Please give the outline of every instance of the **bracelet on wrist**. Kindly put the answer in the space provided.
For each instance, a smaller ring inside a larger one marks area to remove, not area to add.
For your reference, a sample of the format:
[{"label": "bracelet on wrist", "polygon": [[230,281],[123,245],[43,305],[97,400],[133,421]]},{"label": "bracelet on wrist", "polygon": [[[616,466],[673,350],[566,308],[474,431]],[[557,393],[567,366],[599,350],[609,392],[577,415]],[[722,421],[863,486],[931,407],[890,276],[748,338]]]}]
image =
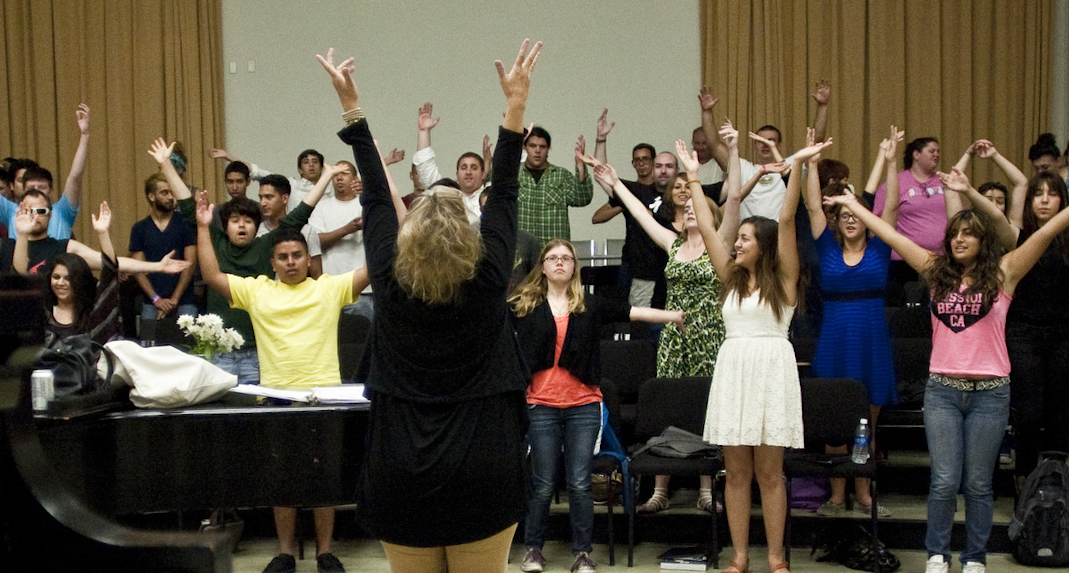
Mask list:
[{"label": "bracelet on wrist", "polygon": [[595,142],[598,143],[602,143],[606,142],[606,139],[597,139],[596,137]]},{"label": "bracelet on wrist", "polygon": [[157,294],[151,298],[153,304],[157,303],[162,298]]},{"label": "bracelet on wrist", "polygon": [[696,179],[690,179],[687,181],[687,185],[693,184],[697,184],[699,185],[701,184],[700,180]]},{"label": "bracelet on wrist", "polygon": [[342,119],[346,125],[351,125],[363,119],[365,119],[365,115],[360,107],[356,107],[353,109],[345,111],[342,115]]}]

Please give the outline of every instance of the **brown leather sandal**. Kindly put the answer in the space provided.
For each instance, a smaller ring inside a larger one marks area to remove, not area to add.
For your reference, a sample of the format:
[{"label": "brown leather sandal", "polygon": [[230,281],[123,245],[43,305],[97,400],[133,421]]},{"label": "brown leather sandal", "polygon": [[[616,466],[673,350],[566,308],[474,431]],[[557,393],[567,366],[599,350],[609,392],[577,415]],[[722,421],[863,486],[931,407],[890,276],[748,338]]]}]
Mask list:
[{"label": "brown leather sandal", "polygon": [[776,573],[780,571],[785,571],[786,573],[790,573],[789,567],[787,561],[781,561],[771,566],[770,573]]},{"label": "brown leather sandal", "polygon": [[745,567],[740,566],[734,559],[729,563],[729,566],[721,573],[748,573],[748,566],[744,568]]}]

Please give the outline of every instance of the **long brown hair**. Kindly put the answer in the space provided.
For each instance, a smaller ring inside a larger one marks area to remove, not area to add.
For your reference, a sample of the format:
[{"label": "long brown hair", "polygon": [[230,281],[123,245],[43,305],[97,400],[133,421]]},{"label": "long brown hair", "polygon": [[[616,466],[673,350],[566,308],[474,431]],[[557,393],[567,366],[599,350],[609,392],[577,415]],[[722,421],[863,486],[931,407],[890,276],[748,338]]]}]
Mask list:
[{"label": "long brown hair", "polygon": [[[777,321],[781,318],[782,308],[788,305],[788,296],[779,278],[778,243],[778,226],[776,222],[764,217],[752,216],[742,221],[740,228],[749,223],[754,229],[754,237],[760,250],[755,270],[757,288],[759,292],[759,301],[770,305]],[[740,307],[742,299],[753,294],[749,289],[750,271],[741,265],[732,264],[721,295],[722,303],[726,302],[733,291],[738,293]]]},{"label": "long brown hair", "polygon": [[[1034,211],[1033,204],[1034,197],[1042,193],[1043,184],[1046,184],[1051,193],[1059,197],[1058,211],[1069,207],[1069,192],[1067,192],[1066,183],[1055,173],[1044,172],[1036,175],[1029,180],[1026,197],[1026,203],[1023,207],[1022,226],[1022,234],[1026,237],[1031,236],[1041,225]],[[1065,231],[1057,235],[1053,242],[1062,256],[1063,262],[1069,265],[1069,232]]]},{"label": "long brown hair", "polygon": [[[529,314],[546,299],[548,288],[548,280],[543,271],[543,262],[548,252],[559,246],[565,246],[574,258],[576,254],[574,247],[570,242],[559,238],[550,240],[540,253],[538,263],[516,287],[511,295],[507,300],[513,306],[516,316],[521,318]],[[574,314],[582,314],[585,310],[585,303],[583,287],[578,266],[578,260],[576,260],[573,275],[568,285],[567,292],[569,303],[569,313]]]},{"label": "long brown hair", "polygon": [[952,256],[952,242],[962,226],[968,225],[972,234],[979,239],[979,248],[974,267],[967,275],[973,280],[963,293],[965,297],[979,293],[982,298],[982,307],[985,312],[993,305],[1000,293],[1003,276],[1000,266],[1001,258],[1005,250],[991,221],[983,212],[973,209],[961,210],[951,218],[947,225],[943,243],[943,254],[936,257],[933,263],[923,275],[932,292],[931,301],[942,301],[951,293],[957,293],[966,276],[965,265]]}]

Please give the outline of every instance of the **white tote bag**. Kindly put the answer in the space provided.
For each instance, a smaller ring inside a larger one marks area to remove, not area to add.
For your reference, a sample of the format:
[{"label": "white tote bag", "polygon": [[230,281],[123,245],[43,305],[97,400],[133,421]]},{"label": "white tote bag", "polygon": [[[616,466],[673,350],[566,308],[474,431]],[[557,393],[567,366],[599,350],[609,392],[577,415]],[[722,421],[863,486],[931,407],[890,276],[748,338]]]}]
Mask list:
[{"label": "white tote bag", "polygon": [[132,387],[130,397],[135,406],[142,408],[170,408],[190,406],[217,400],[237,384],[237,376],[226,372],[205,360],[185,353],[171,346],[142,347],[134,341],[119,340],[105,344],[105,348],[113,354],[115,365],[114,381],[121,381]]}]

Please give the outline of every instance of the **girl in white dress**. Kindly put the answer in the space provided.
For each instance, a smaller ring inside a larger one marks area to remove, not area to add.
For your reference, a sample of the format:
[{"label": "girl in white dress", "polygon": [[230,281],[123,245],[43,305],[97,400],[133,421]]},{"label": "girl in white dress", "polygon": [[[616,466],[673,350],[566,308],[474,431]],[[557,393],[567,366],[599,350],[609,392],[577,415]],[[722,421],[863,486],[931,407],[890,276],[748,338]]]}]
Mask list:
[{"label": "girl in white dress", "polygon": [[[756,474],[760,489],[771,573],[788,572],[782,549],[787,506],[782,467],[784,447],[803,447],[800,387],[793,348],[786,335],[796,302],[799,265],[795,233],[795,216],[804,162],[831,144],[830,140],[802,149],[794,157],[794,167],[780,213],[780,223],[759,216],[743,220],[734,243],[735,258],[712,226],[712,213],[702,201],[694,202],[699,228],[716,271],[725,283],[722,296],[726,339],[719,352],[711,386],[704,440],[722,445],[726,469],[725,502],[734,555],[726,573],[745,573],[748,569],[748,531],[751,501],[751,482]],[[719,132],[731,155],[727,185],[729,191],[740,184],[737,132],[728,121]],[[684,142],[677,140],[677,150],[693,194],[700,193],[697,155],[688,153]]]}]

